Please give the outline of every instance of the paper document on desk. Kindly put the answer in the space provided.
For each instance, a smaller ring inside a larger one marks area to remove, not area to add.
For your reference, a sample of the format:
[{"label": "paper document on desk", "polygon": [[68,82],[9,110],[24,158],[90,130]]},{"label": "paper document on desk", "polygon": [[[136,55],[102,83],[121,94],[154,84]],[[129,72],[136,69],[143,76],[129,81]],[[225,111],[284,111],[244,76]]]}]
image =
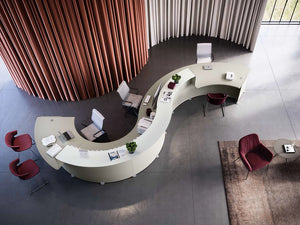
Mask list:
[{"label": "paper document on desk", "polygon": [[62,150],[61,146],[60,146],[57,144],[56,144],[52,146],[47,152],[48,155],[53,158],[54,157]]},{"label": "paper document on desk", "polygon": [[123,149],[119,149],[118,152],[120,157],[123,157],[129,154],[127,150]]},{"label": "paper document on desk", "polygon": [[143,117],[139,120],[137,128],[137,132],[140,134],[144,133],[151,125],[152,124],[152,120],[148,118],[144,117]]},{"label": "paper document on desk", "polygon": [[162,102],[166,102],[166,103],[170,102],[172,97],[171,97],[173,93],[172,91],[163,91],[162,96],[160,100]]},{"label": "paper document on desk", "polygon": [[84,159],[89,158],[88,151],[89,150],[81,149],[77,149],[79,150],[80,158],[86,158]]}]

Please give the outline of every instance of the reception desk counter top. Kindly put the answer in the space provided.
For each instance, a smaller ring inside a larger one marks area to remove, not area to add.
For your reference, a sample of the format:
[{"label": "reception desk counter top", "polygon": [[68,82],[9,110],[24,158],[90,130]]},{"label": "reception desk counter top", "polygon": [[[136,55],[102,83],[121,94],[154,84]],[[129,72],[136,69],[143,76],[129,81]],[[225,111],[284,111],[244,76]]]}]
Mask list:
[{"label": "reception desk counter top", "polygon": [[[74,176],[84,180],[95,182],[113,182],[128,178],[135,175],[143,170],[152,163],[158,155],[163,145],[166,131],[172,116],[173,110],[180,104],[188,99],[211,92],[218,92],[227,93],[238,100],[245,85],[248,70],[240,65],[236,65],[223,63],[211,63],[213,70],[203,70],[203,66],[208,64],[196,64],[184,67],[171,72],[160,79],[150,88],[146,94],[152,96],[149,103],[146,105],[141,104],[138,116],[138,120],[146,116],[146,109],[152,107],[153,96],[160,83],[162,86],[158,99],[155,117],[150,127],[141,135],[137,133],[137,125],[125,136],[118,140],[106,143],[99,143],[91,142],[85,139],[75,130],[74,117],[61,117],[57,116],[43,117],[38,117],[35,126],[35,138],[38,150],[47,163],[55,169],[62,167]],[[56,143],[64,149],[53,158],[46,153],[49,148],[42,145],[41,139],[52,134],[56,136],[57,141]],[[172,75],[177,74],[181,75],[181,79],[172,91],[167,86],[171,79]],[[68,130],[73,133],[74,138],[63,143],[58,137],[58,135]],[[135,141],[138,146],[134,154],[129,154],[126,149],[126,142]],[[108,153],[113,151],[123,152],[120,158],[111,161],[108,155]],[[235,78],[232,82],[225,79],[225,73],[230,71],[235,73]],[[171,99],[166,103],[161,100],[165,92],[172,92]]]}]

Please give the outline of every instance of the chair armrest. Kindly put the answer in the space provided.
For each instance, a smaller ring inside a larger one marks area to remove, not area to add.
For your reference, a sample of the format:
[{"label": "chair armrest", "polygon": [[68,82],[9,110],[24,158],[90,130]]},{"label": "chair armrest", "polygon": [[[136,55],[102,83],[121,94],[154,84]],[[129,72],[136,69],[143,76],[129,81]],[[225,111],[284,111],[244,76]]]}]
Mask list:
[{"label": "chair armrest", "polygon": [[98,138],[104,134],[105,132],[102,130],[101,130],[97,131],[97,132],[93,134],[93,137]]},{"label": "chair armrest", "polygon": [[262,154],[265,156],[268,161],[271,161],[272,160],[274,155],[273,154],[270,150],[261,143],[260,142],[259,146],[262,150],[263,148]]},{"label": "chair armrest", "polygon": [[30,174],[28,171],[27,173],[17,174],[18,177],[22,177],[26,176]]},{"label": "chair armrest", "polygon": [[12,148],[16,150],[20,149],[20,146],[12,146]]},{"label": "chair armrest", "polygon": [[128,101],[124,100],[123,103],[126,102],[130,104],[129,108],[130,107],[133,105],[133,102]]},{"label": "chair armrest", "polygon": [[240,157],[246,168],[251,172],[252,171],[252,167],[249,162],[245,156],[246,155],[241,155],[240,153]]},{"label": "chair armrest", "polygon": [[93,124],[92,120],[88,119],[81,122],[82,127],[83,126],[86,127],[90,125],[92,122]]}]

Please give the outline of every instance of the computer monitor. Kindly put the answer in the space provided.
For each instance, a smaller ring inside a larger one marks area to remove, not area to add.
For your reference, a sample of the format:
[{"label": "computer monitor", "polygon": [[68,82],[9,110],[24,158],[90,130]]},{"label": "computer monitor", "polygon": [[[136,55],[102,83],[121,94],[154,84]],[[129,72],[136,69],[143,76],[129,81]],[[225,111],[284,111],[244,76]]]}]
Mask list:
[{"label": "computer monitor", "polygon": [[103,126],[103,122],[105,118],[100,112],[95,109],[94,110],[93,108],[92,113],[91,119],[96,127],[100,130],[102,130]]},{"label": "computer monitor", "polygon": [[152,107],[155,108],[156,108],[156,105],[159,94],[161,89],[162,83],[160,83],[157,89],[156,90],[156,91],[153,97]]}]

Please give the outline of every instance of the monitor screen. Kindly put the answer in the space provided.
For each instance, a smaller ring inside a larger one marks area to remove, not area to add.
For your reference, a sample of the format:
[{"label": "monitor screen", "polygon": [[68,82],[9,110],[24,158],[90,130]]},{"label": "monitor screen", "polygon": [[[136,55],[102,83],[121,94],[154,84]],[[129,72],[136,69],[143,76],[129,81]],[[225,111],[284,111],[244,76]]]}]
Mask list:
[{"label": "monitor screen", "polygon": [[153,97],[152,107],[156,108],[156,105],[159,94],[161,89],[162,83],[160,83],[157,89],[156,90],[156,91]]},{"label": "monitor screen", "polygon": [[98,111],[95,109],[93,109],[92,112],[92,116],[91,118],[95,126],[100,130],[102,130],[103,126],[103,120],[105,119],[103,115]]}]

